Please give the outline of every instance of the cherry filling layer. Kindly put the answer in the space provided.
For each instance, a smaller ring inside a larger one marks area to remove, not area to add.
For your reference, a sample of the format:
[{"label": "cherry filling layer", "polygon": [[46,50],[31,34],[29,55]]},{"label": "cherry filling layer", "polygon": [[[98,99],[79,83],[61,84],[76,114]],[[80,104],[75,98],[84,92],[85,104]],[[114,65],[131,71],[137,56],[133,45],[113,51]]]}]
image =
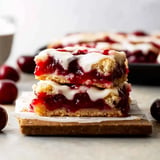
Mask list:
[{"label": "cherry filling layer", "polygon": [[[78,59],[74,59],[74,60],[70,62],[67,70],[64,69],[61,64],[52,57],[49,56],[47,60],[43,62],[41,61],[37,63],[37,65],[35,69],[35,74],[36,76],[40,76],[45,74],[49,74],[56,73],[56,75],[61,75],[66,76],[67,74],[67,79],[71,82],[69,83],[78,84],[82,84],[87,81],[88,85],[91,84],[95,83],[99,83],[108,84],[116,79],[121,78],[124,74],[128,73],[128,70],[124,64],[122,65],[117,64],[117,65],[113,71],[113,72],[106,76],[105,75],[100,73],[95,69],[88,72],[85,72],[82,68],[78,63]],[[70,75],[72,76],[69,76]]]},{"label": "cherry filling layer", "polygon": [[[105,110],[109,110],[113,108],[107,104],[106,104],[104,99],[99,99],[95,101],[92,101],[89,96],[88,93],[84,92],[85,93],[79,93],[75,94],[72,100],[67,99],[63,94],[49,95],[48,95],[45,93],[40,93],[38,94],[36,99],[33,99],[33,100],[30,106],[31,106],[31,109],[34,110],[34,106],[38,107],[38,105],[44,105],[48,110],[52,111],[56,109],[62,109],[62,108],[66,109],[67,112],[75,112],[80,109],[94,109]],[[124,86],[123,88],[119,90],[119,92],[120,100],[118,104],[114,107],[120,110],[121,110],[124,115],[128,115],[127,114],[129,110],[129,92]]]}]

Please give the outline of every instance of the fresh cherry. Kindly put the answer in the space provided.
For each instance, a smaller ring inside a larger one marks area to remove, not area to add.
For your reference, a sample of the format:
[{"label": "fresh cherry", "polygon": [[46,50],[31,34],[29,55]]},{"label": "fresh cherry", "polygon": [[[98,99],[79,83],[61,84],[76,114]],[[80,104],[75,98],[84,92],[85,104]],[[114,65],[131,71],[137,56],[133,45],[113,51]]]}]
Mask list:
[{"label": "fresh cherry", "polygon": [[0,132],[6,125],[8,120],[8,116],[7,112],[4,108],[0,106]]},{"label": "fresh cherry", "polygon": [[16,82],[20,79],[19,72],[18,74],[17,70],[10,66],[5,65],[1,65],[3,66],[0,66],[0,79],[8,79],[12,80]]},{"label": "fresh cherry", "polygon": [[8,80],[0,80],[0,104],[12,104],[15,100],[16,99],[18,94],[18,90],[14,81]]},{"label": "fresh cherry", "polygon": [[17,59],[17,63],[22,72],[27,73],[34,73],[35,66],[34,57],[35,56],[27,56],[23,55],[25,56],[21,56]]},{"label": "fresh cherry", "polygon": [[160,121],[160,99],[156,99],[152,104],[150,110],[152,117],[154,118],[158,121]]}]

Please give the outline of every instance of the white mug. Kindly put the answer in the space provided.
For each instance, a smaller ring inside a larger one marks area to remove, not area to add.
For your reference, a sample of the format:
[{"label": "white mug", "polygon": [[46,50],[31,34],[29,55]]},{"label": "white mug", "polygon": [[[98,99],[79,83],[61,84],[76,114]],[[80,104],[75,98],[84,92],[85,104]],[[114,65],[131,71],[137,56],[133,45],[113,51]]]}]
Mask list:
[{"label": "white mug", "polygon": [[0,65],[2,65],[6,61],[10,54],[13,42],[13,40],[15,32],[15,22],[13,18],[9,16],[0,16]]}]

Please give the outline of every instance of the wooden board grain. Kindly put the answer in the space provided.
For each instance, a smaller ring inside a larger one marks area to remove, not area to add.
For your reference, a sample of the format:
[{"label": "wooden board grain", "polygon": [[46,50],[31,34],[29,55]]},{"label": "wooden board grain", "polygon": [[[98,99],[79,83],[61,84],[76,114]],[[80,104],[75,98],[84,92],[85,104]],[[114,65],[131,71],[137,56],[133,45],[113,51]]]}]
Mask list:
[{"label": "wooden board grain", "polygon": [[[134,105],[132,104],[130,115],[139,117],[138,119],[130,120],[113,120],[97,122],[90,123],[86,122],[81,123],[77,122],[69,122],[47,121],[36,119],[22,118],[18,118],[20,127],[22,133],[26,135],[49,135],[74,136],[80,136],[84,135],[89,136],[97,136],[104,135],[102,136],[109,135],[124,135],[133,136],[150,135],[152,132],[152,126],[150,122],[148,121],[146,117],[134,103]],[[89,118],[91,117],[86,117]]]}]

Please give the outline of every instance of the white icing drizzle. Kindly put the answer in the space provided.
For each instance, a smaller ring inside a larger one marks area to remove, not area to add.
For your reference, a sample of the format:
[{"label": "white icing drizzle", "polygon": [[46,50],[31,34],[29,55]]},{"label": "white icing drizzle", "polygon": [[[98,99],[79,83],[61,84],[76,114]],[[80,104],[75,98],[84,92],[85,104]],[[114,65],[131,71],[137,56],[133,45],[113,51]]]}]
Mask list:
[{"label": "white icing drizzle", "polygon": [[112,93],[113,93],[118,96],[118,90],[117,88],[107,89],[99,89],[95,87],[79,86],[79,87],[75,89],[71,89],[71,88],[65,85],[61,85],[52,81],[48,81],[50,80],[46,81],[39,81],[33,88],[34,91],[38,93],[38,92],[42,92],[42,89],[46,87],[43,86],[48,86],[48,85],[52,86],[53,90],[54,91],[49,92],[48,90],[48,92],[46,91],[47,94],[58,94],[60,93],[64,95],[67,99],[72,100],[75,94],[78,93],[84,93],[84,92],[88,93],[88,94],[92,101],[95,101],[99,99],[103,99],[108,95]]},{"label": "white icing drizzle", "polygon": [[63,37],[61,40],[61,42],[63,45],[74,44],[81,42],[86,42],[95,41],[101,39],[102,39],[109,34],[104,32],[100,32],[98,33],[78,33]]},{"label": "white icing drizzle", "polygon": [[143,43],[149,42],[151,37],[149,36],[138,36],[130,34],[128,34],[126,40],[134,42],[145,42]]},{"label": "white icing drizzle", "polygon": [[122,46],[122,48],[127,50],[131,52],[138,51],[136,50],[140,50],[144,53],[142,54],[147,54],[148,52],[149,51],[154,49],[153,45],[152,45],[149,43],[145,43],[135,44],[127,43],[123,43]]},{"label": "white icing drizzle", "polygon": [[104,42],[99,42],[96,44],[96,48],[101,49],[109,49],[111,47],[110,43]]},{"label": "white icing drizzle", "polygon": [[[94,64],[98,62],[102,59],[106,58],[106,56],[102,54],[98,53],[91,53],[89,54],[84,55],[86,56],[81,55],[77,56],[79,57],[79,61],[78,61],[80,66],[82,66],[82,68],[83,68],[85,72],[89,72],[91,70],[92,64]],[[110,58],[112,57],[110,56],[109,56]]]},{"label": "white icing drizzle", "polygon": [[97,43],[96,48],[101,49],[109,49],[122,50],[126,50],[130,52],[134,52],[138,50],[142,51],[142,52],[144,55],[148,53],[148,51],[157,51],[159,50],[152,45],[153,44],[147,43],[142,43],[134,44],[127,42],[124,41],[123,43],[116,43],[112,44],[104,42]]},{"label": "white icing drizzle", "polygon": [[73,56],[70,52],[61,52],[54,49],[47,49],[42,51],[35,57],[35,61],[36,61],[40,60],[45,61],[48,56],[50,56],[55,57],[53,58],[57,61],[59,61],[59,63],[64,67],[62,68],[67,69],[68,67],[68,63]]},{"label": "white icing drizzle", "polygon": [[[56,51],[58,50],[52,49],[47,49],[43,51],[40,52],[39,55],[36,56],[35,59],[36,62],[41,61],[45,61],[48,56],[51,56],[62,65],[65,70],[67,70],[70,62],[74,59],[78,59],[79,64],[85,72],[89,72],[91,69],[93,64],[97,63],[101,60],[105,58],[115,59],[113,55],[104,55],[98,52],[102,51],[100,50],[95,49],[91,49],[84,47],[78,48],[79,49],[86,49],[90,52],[92,52],[92,53],[77,55],[73,55],[77,50],[77,47],[70,47],[70,51],[66,52]],[[117,51],[115,55],[122,55],[122,53],[118,52]],[[123,56],[121,57],[123,57],[122,59],[125,57]],[[121,62],[121,59],[120,60]]]}]

